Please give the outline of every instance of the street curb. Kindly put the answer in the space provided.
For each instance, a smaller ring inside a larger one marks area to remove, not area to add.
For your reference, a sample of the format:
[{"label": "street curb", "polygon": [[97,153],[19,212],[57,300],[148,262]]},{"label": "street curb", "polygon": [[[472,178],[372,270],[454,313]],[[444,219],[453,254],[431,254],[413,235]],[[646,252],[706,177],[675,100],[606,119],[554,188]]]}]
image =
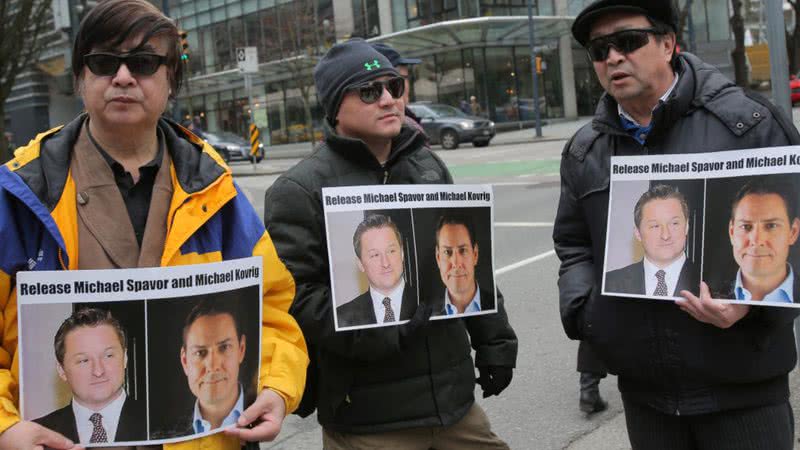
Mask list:
[{"label": "street curb", "polygon": [[287,169],[273,169],[269,170],[261,170],[250,172],[232,172],[233,177],[250,177],[257,176],[278,175],[284,173]]},{"label": "street curb", "polygon": [[565,141],[569,140],[569,137],[544,137],[540,138],[532,138],[515,140],[505,141],[501,143],[499,142],[495,145],[515,145],[529,143],[541,143],[546,142]]}]

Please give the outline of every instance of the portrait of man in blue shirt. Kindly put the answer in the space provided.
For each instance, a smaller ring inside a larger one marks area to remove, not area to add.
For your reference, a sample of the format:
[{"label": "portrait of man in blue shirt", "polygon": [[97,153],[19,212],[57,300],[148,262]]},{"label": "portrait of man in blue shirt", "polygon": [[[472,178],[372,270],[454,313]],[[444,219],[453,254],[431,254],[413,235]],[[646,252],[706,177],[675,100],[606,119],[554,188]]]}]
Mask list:
[{"label": "portrait of man in blue shirt", "polygon": [[797,209],[791,188],[786,183],[772,182],[764,178],[760,177],[745,184],[735,196],[732,206],[728,230],[734,258],[739,267],[733,286],[732,299],[787,303],[794,303],[794,275],[792,267],[788,260],[791,246],[796,242],[800,233],[800,220],[797,216]]},{"label": "portrait of man in blue shirt", "polygon": [[[474,225],[470,217],[460,214],[445,214],[439,218],[436,229],[436,239],[435,256],[442,282],[445,286],[443,309],[435,310],[434,315],[455,315],[477,313],[487,309],[486,305],[494,303],[494,297],[490,292],[481,290],[476,280],[475,270],[479,260],[479,247],[475,237]],[[482,297],[485,303],[482,305]]]},{"label": "portrait of man in blue shirt", "polygon": [[191,429],[193,433],[200,433],[235,424],[244,410],[243,389],[239,379],[240,366],[245,357],[246,337],[242,331],[235,310],[228,307],[222,302],[211,300],[204,300],[195,305],[187,317],[183,329],[183,343],[180,353],[180,359],[190,390],[196,399],[192,416]]}]

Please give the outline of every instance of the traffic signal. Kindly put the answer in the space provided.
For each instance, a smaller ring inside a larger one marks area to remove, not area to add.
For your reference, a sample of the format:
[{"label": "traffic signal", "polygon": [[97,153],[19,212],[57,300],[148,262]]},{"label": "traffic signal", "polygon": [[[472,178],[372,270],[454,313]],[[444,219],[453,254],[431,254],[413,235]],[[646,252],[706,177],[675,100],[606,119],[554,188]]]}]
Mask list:
[{"label": "traffic signal", "polygon": [[97,0],[79,0],[75,2],[74,8],[76,13],[79,20],[83,18],[86,14],[90,10],[97,5]]},{"label": "traffic signal", "polygon": [[542,57],[540,56],[536,56],[535,59],[535,65],[536,73],[538,74],[542,74]]},{"label": "traffic signal", "polygon": [[181,61],[188,62],[189,56],[189,44],[187,39],[188,37],[188,32],[184,30],[179,30],[180,43],[181,49]]}]

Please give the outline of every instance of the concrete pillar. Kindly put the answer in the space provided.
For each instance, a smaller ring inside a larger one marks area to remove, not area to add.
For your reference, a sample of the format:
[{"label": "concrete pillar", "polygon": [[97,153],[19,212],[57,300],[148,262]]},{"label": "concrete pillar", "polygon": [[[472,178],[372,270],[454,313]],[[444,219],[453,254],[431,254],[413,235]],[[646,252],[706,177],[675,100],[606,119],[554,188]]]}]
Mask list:
[{"label": "concrete pillar", "polygon": [[[572,38],[569,32],[559,38],[559,43],[558,48],[562,85],[562,94],[565,118],[577,118],[577,104],[575,88],[575,72],[571,42]],[[556,15],[561,16],[565,16],[569,15],[568,0],[555,0]]]},{"label": "concrete pillar", "polygon": [[573,55],[571,45],[571,35],[564,35],[559,38],[559,59],[561,74],[561,86],[565,118],[577,118],[577,104],[575,88],[575,73],[573,61]]},{"label": "concrete pillar", "polygon": [[352,4],[352,0],[333,0],[334,22],[337,42],[340,42],[351,37],[354,31],[354,21]]},{"label": "concrete pillar", "polygon": [[378,0],[378,11],[380,23],[380,34],[383,35],[388,34],[393,32],[392,11],[391,0]]}]

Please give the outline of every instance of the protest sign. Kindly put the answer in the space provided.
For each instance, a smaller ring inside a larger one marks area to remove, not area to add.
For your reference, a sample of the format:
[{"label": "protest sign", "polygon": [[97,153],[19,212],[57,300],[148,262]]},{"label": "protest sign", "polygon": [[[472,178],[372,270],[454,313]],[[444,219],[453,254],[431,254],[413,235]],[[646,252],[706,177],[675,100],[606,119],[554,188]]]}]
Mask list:
[{"label": "protest sign", "polygon": [[407,322],[422,302],[433,308],[432,320],[445,319],[496,312],[493,243],[493,193],[490,185],[384,185],[323,188],[323,199],[330,266],[331,288],[336,330],[355,329],[395,325]]},{"label": "protest sign", "polygon": [[800,150],[796,147],[767,148],[705,153],[611,157],[610,196],[602,292],[607,295],[667,300],[680,299],[683,289],[698,295],[701,280],[708,284],[713,298],[727,302],[763,305],[797,307],[800,293],[795,294],[800,256],[796,243],[800,230],[798,215],[798,188],[800,184]]},{"label": "protest sign", "polygon": [[235,417],[255,400],[260,362],[262,275],[262,258],[254,257],[209,264],[135,269],[60,271],[20,271],[17,276],[21,412],[23,420],[33,420],[87,447],[115,445],[144,445],[177,442],[219,432],[235,424]]}]

